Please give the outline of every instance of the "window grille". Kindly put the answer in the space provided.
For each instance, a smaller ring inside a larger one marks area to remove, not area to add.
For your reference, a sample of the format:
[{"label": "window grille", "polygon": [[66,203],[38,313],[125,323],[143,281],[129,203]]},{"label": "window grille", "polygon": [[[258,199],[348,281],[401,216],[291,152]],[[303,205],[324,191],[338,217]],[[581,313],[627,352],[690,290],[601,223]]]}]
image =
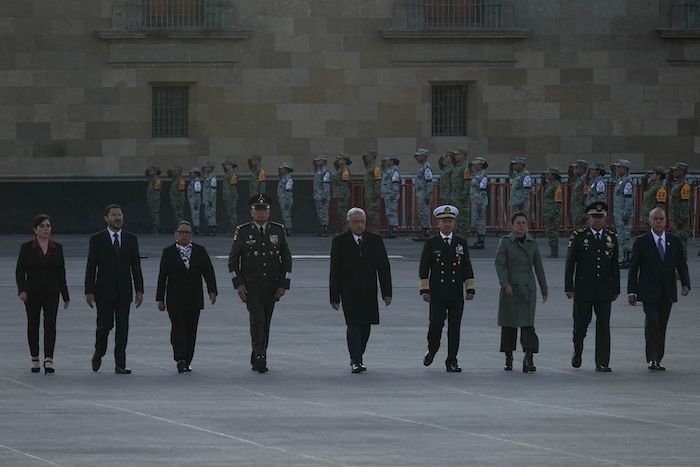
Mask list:
[{"label": "window grille", "polygon": [[467,85],[438,85],[432,87],[432,136],[467,136]]},{"label": "window grille", "polygon": [[180,137],[187,137],[188,121],[188,88],[184,86],[152,86],[152,137],[157,138]]},{"label": "window grille", "polygon": [[209,30],[221,28],[223,7],[222,0],[129,0],[128,9],[128,28],[134,30],[167,30],[184,31]]}]

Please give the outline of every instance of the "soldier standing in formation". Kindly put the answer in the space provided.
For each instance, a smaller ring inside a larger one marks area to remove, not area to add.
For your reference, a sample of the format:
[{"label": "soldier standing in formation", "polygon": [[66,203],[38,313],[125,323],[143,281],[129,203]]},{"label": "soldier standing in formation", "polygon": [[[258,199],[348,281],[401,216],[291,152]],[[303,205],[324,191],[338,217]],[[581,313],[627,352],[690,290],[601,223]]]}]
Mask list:
[{"label": "soldier standing in formation", "polygon": [[363,162],[365,167],[364,188],[364,198],[366,210],[367,225],[367,229],[372,231],[378,227],[377,209],[381,191],[382,170],[376,163],[377,151],[368,151],[362,155]]},{"label": "soldier standing in formation", "polygon": [[314,166],[315,170],[313,182],[313,198],[315,202],[316,211],[320,226],[320,231],[319,236],[325,237],[328,233],[329,214],[328,215],[331,192],[331,182],[332,176],[330,171],[327,167],[327,155],[319,155],[314,158]]},{"label": "soldier standing in formation", "polygon": [[528,226],[530,221],[530,198],[532,183],[532,179],[529,172],[525,169],[526,161],[525,157],[519,156],[511,159],[511,176],[512,180],[511,185],[510,203],[511,215],[517,212],[523,212],[528,220]]},{"label": "soldier standing in formation", "polygon": [[633,184],[629,173],[631,166],[631,162],[625,159],[621,159],[612,165],[617,174],[617,178],[615,183],[614,200],[614,214],[619,250],[618,254],[621,259],[620,264],[621,269],[628,269],[631,253],[631,233],[634,222],[634,209]]},{"label": "soldier standing in formation", "polygon": [[292,229],[292,217],[293,195],[294,183],[291,174],[294,170],[289,163],[284,162],[278,167],[279,179],[277,187],[277,195],[284,224],[285,230],[287,236],[291,235]]},{"label": "soldier standing in formation", "polygon": [[187,189],[187,196],[191,214],[191,220],[195,234],[199,234],[200,218],[200,209],[202,201],[202,187],[201,172],[199,167],[192,167],[189,173],[189,183]]},{"label": "soldier standing in formation", "polygon": [[350,172],[348,166],[352,164],[350,157],[346,154],[342,153],[336,157],[334,164],[336,171],[333,175],[332,182],[332,196],[336,201],[336,223],[337,225],[336,232],[342,232],[345,221],[344,220],[348,209],[350,198]]},{"label": "soldier standing in formation", "polygon": [[184,219],[184,206],[187,187],[187,182],[183,176],[181,167],[174,167],[168,174],[172,181],[169,192],[169,197],[176,224]]},{"label": "soldier standing in formation", "polygon": [[414,155],[419,166],[416,179],[416,202],[419,213],[421,232],[414,241],[425,241],[430,237],[431,223],[431,211],[433,174],[430,164],[427,162],[429,151],[423,148],[418,148]]},{"label": "soldier standing in formation", "polygon": [[587,207],[589,226],[573,232],[570,238],[566,261],[565,278],[565,292],[568,298],[574,300],[573,311],[573,335],[574,353],[572,359],[572,366],[577,369],[581,366],[584,339],[594,310],[596,315],[596,327],[595,370],[599,372],[612,372],[609,366],[610,352],[610,330],[609,326],[611,302],[616,300],[620,292],[620,271],[618,261],[618,247],[615,233],[605,228],[607,213],[607,205],[603,202],[595,202]]},{"label": "soldier standing in formation", "polygon": [[471,176],[470,171],[465,159],[468,154],[468,150],[464,147],[459,147],[453,156],[452,178],[451,183],[452,203],[459,211],[462,214],[456,218],[455,232],[464,237],[467,238],[469,234],[469,227],[471,218],[470,211],[470,186]]},{"label": "soldier standing in formation", "polygon": [[[665,177],[665,173],[663,168],[659,166],[653,166],[647,173],[647,182],[644,191],[642,209],[640,217],[645,220],[648,217],[651,210],[656,207],[660,207],[665,208],[668,193],[666,189],[663,185],[663,180]],[[646,232],[650,230],[650,225],[645,222],[643,226],[645,231]]]},{"label": "soldier standing in formation", "polygon": [[160,201],[161,181],[159,176],[161,172],[160,168],[156,166],[150,166],[146,171],[146,175],[148,179],[146,194],[146,198],[152,225],[152,234],[159,234],[160,224]]},{"label": "soldier standing in formation", "polygon": [[224,179],[221,185],[222,198],[224,205],[224,209],[229,222],[231,232],[234,232],[237,225],[237,213],[238,191],[238,176],[235,170],[237,164],[231,160],[227,160],[222,165],[224,172]]},{"label": "soldier standing in formation", "polygon": [[473,271],[469,256],[467,240],[454,233],[455,218],[460,214],[456,206],[444,205],[434,209],[433,214],[438,220],[439,233],[425,242],[419,266],[419,289],[423,300],[429,304],[429,328],[427,336],[428,350],[424,357],[423,364],[427,366],[431,365],[439,348],[445,319],[448,321],[448,351],[445,363],[447,372],[461,372],[457,359],[459,347],[461,321],[465,300],[472,300],[475,294],[475,284]]},{"label": "soldier standing in formation", "polygon": [[595,202],[600,202],[607,203],[607,187],[603,177],[605,174],[605,165],[595,162],[591,165],[590,172],[590,178],[588,184],[588,189],[586,197],[586,205],[589,205]]},{"label": "soldier standing in formation", "polygon": [[587,182],[587,176],[588,162],[584,160],[580,159],[573,162],[572,166],[572,172],[570,177],[571,185],[570,208],[570,220],[572,228],[575,230],[585,227],[586,223],[585,205],[585,200],[588,187]]},{"label": "soldier standing in formation", "polygon": [[388,233],[384,238],[396,238],[395,228],[398,228],[398,215],[397,211],[400,192],[400,173],[398,169],[399,159],[393,154],[387,154],[384,159],[384,167],[381,186],[381,191],[384,203],[385,213],[389,227]]},{"label": "soldier standing in formation", "polygon": [[216,215],[216,207],[217,195],[218,181],[214,173],[215,166],[213,162],[207,162],[207,165],[203,167],[205,177],[203,185],[203,195],[204,217],[206,218],[209,236],[215,236],[217,224]]},{"label": "soldier standing in formation", "polygon": [[555,167],[550,167],[543,178],[545,184],[544,193],[544,221],[550,249],[550,254],[547,258],[558,258],[559,242],[559,226],[561,222],[562,210],[563,190],[560,182],[561,178],[559,169]]},{"label": "soldier standing in formation", "polygon": [[249,199],[250,210],[253,221],[241,225],[237,227],[229,256],[228,267],[233,284],[241,300],[246,306],[249,313],[252,348],[250,360],[253,370],[263,373],[267,371],[267,352],[271,320],[275,304],[285,293],[290,286],[292,259],[286,238],[284,227],[280,224],[269,221],[272,200],[263,193]]},{"label": "soldier standing in formation", "polygon": [[266,190],[265,179],[265,172],[261,165],[261,155],[253,154],[248,160],[248,165],[252,175],[249,185],[249,196],[251,197],[258,194],[265,194]]},{"label": "soldier standing in formation", "polygon": [[687,164],[680,162],[676,162],[671,168],[674,180],[671,190],[669,208],[670,227],[674,234],[680,238],[682,244],[687,258],[687,245],[689,234],[689,210],[692,200],[692,190],[690,185],[686,178],[688,168]]},{"label": "soldier standing in formation", "polygon": [[448,151],[438,160],[438,164],[441,170],[441,174],[439,180],[439,200],[441,205],[449,204],[451,201],[451,188],[452,166],[452,156],[454,155],[454,151]]},{"label": "soldier standing in formation", "polygon": [[485,249],[486,223],[486,212],[488,205],[488,177],[485,169],[489,166],[486,159],[482,157],[477,157],[471,162],[471,166],[474,173],[471,182],[470,192],[471,204],[471,215],[472,217],[471,226],[477,230],[477,241],[473,244],[469,246],[473,249]]}]

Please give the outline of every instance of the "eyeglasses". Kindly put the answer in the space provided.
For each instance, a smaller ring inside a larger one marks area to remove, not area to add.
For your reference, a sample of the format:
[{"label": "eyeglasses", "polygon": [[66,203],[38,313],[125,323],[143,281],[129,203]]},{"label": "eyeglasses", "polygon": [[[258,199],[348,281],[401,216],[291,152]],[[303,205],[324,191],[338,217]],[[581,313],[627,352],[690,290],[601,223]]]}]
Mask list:
[{"label": "eyeglasses", "polygon": [[178,234],[185,234],[190,235],[194,232],[190,231],[183,231],[179,230],[175,232]]}]

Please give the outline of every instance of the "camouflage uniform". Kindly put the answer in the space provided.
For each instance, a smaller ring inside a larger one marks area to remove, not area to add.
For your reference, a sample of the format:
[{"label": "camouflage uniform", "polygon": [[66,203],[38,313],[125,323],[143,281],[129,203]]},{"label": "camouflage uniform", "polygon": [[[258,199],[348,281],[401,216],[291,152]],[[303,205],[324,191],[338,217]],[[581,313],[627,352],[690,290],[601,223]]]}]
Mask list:
[{"label": "camouflage uniform", "polygon": [[[440,158],[438,162],[441,170],[441,174],[439,180],[439,203],[442,205],[451,204],[451,186],[452,170],[451,157],[453,153],[452,151],[448,151],[444,156]],[[450,156],[450,162],[445,162],[445,156]]]},{"label": "camouflage uniform", "polygon": [[155,166],[151,166],[146,172],[148,179],[146,198],[152,225],[152,233],[157,234],[160,229],[160,201],[161,181],[159,176],[161,172],[159,167]]},{"label": "camouflage uniform", "polygon": [[400,193],[400,173],[398,168],[399,160],[395,155],[390,154],[385,157],[385,161],[392,160],[397,164],[390,167],[387,163],[383,172],[381,187],[381,191],[384,202],[385,213],[389,227],[389,231],[386,237],[391,238],[396,237],[395,230],[398,226],[398,204]]},{"label": "camouflage uniform", "polygon": [[689,210],[692,203],[692,188],[685,177],[687,172],[688,166],[683,163],[677,162],[671,169],[682,172],[681,178],[676,178],[671,189],[669,208],[670,225],[672,230],[681,240],[687,253],[687,245],[689,234]]},{"label": "camouflage uniform", "polygon": [[478,249],[483,249],[486,232],[486,213],[488,206],[488,177],[486,171],[488,163],[483,157],[477,157],[471,162],[472,166],[479,165],[481,169],[474,174],[471,180],[470,194],[471,202],[471,226],[477,230],[477,241],[473,244],[469,248]]},{"label": "camouflage uniform", "polygon": [[605,167],[600,163],[595,162],[591,166],[591,170],[598,170],[598,175],[589,180],[588,185],[588,191],[586,197],[586,206],[597,202],[602,202],[607,204],[607,186],[603,177],[605,174]]},{"label": "camouflage uniform", "polygon": [[[459,161],[453,159],[452,177],[451,182],[452,203],[459,211],[460,215],[456,218],[454,232],[466,238],[469,236],[469,228],[471,216],[470,209],[470,186],[471,176],[467,162],[463,160]],[[469,151],[462,147],[457,149],[457,153],[466,156]]]},{"label": "camouflage uniform", "polygon": [[292,219],[293,193],[294,183],[291,174],[293,168],[287,162],[283,162],[278,169],[286,169],[287,173],[283,175],[281,173],[277,186],[277,196],[284,225],[287,235],[291,234],[292,226]]},{"label": "camouflage uniform", "polygon": [[560,173],[559,169],[555,167],[550,167],[547,173],[556,176],[555,180],[550,180],[543,176],[544,190],[544,203],[543,207],[544,221],[550,249],[550,253],[549,258],[558,258],[559,236],[558,228],[561,222],[562,211],[563,191],[560,180]]},{"label": "camouflage uniform", "polygon": [[[650,231],[650,226],[648,220],[650,211],[657,207],[665,207],[667,200],[667,191],[660,180],[648,183],[644,192],[643,197],[642,211],[640,214],[641,220],[643,220],[643,226],[645,231]],[[654,165],[647,173],[656,173],[660,176],[664,174],[663,168]]]},{"label": "camouflage uniform", "polygon": [[202,182],[200,174],[200,167],[192,167],[190,174],[190,179],[187,190],[187,196],[191,214],[191,221],[194,229],[194,233],[199,233],[200,219],[200,209],[202,201]]},{"label": "camouflage uniform", "polygon": [[169,198],[176,223],[184,220],[184,206],[187,187],[187,182],[182,175],[182,167],[174,167],[170,175],[172,179],[172,181],[169,192]]},{"label": "camouflage uniform", "polygon": [[[620,267],[624,269],[628,268],[631,252],[631,233],[634,222],[634,199],[633,197],[634,189],[631,177],[628,173],[616,178],[613,203],[615,224],[618,241],[618,256],[621,258]],[[629,170],[631,166],[630,160],[620,159],[614,166],[625,167]]]},{"label": "camouflage uniform", "polygon": [[225,174],[220,187],[222,198],[224,205],[224,210],[228,219],[231,232],[235,231],[237,224],[238,183],[238,177],[236,170],[237,164],[229,160],[223,163],[224,174]]},{"label": "camouflage uniform", "polygon": [[380,167],[375,163],[376,153],[372,152],[362,156],[366,167],[364,182],[364,196],[366,215],[366,224],[368,228],[378,226],[377,217],[378,202],[381,192],[381,188],[382,172]]},{"label": "camouflage uniform", "polygon": [[[336,171],[332,179],[332,196],[336,201],[336,222],[338,226],[337,232],[342,231],[344,225],[347,212],[349,208],[350,196],[350,172],[348,167],[352,162],[347,154],[340,154],[336,157]],[[339,162],[344,160],[344,165]]]},{"label": "camouflage uniform", "polygon": [[430,165],[427,161],[427,157],[429,153],[426,149],[418,148],[415,153],[416,157],[426,156],[426,160],[419,163],[415,186],[416,203],[419,213],[419,217],[421,229],[421,234],[414,240],[422,241],[428,239],[430,235],[431,223],[431,211],[433,176],[432,170]]},{"label": "camouflage uniform", "polygon": [[[265,181],[266,177],[264,169],[260,166],[261,162],[261,155],[253,155],[248,159],[248,163],[252,176],[249,185],[249,197],[251,197],[260,194],[265,194],[266,190],[266,186]],[[253,161],[257,161],[254,165]]]},{"label": "camouflage uniform", "polygon": [[518,211],[525,213],[529,226],[530,220],[530,198],[532,183],[532,179],[529,172],[524,167],[526,160],[524,157],[517,157],[510,161],[513,164],[522,164],[524,169],[519,172],[512,172],[511,174],[512,178],[510,200],[509,206],[510,204],[511,215]]},{"label": "camouflage uniform", "polygon": [[[321,228],[319,235],[326,236],[328,228],[329,218],[328,212],[331,192],[330,188],[332,176],[330,171],[324,163],[321,167],[316,166],[313,181],[313,198],[315,202],[316,212]],[[327,162],[327,156],[323,155],[315,156],[314,161],[322,161]]]},{"label": "camouflage uniform", "polygon": [[[572,183],[571,187],[570,206],[570,219],[571,225],[574,230],[580,229],[586,227],[587,223],[587,218],[585,212],[586,205],[585,201],[588,188],[586,172],[579,177],[572,172],[569,179]],[[588,162],[584,160],[576,160],[571,167],[579,166],[587,170]]]},{"label": "camouflage uniform", "polygon": [[214,162],[208,162],[206,167],[204,167],[207,171],[203,185],[203,194],[202,198],[204,209],[204,216],[206,220],[208,228],[208,233],[211,237],[216,234],[217,219],[216,221],[216,207],[217,195],[218,181],[214,173]]}]

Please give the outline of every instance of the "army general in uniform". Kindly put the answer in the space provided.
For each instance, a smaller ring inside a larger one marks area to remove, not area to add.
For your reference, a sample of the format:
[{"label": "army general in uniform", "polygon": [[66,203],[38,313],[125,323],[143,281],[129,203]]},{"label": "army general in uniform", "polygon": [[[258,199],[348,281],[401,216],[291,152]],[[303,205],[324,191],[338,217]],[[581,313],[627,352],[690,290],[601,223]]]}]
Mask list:
[{"label": "army general in uniform", "polygon": [[455,218],[460,214],[456,206],[444,205],[434,209],[433,214],[438,220],[439,233],[426,241],[421,257],[419,269],[419,289],[424,301],[430,303],[429,328],[427,337],[428,343],[428,352],[424,355],[423,365],[430,366],[439,348],[445,320],[448,319],[448,351],[445,363],[447,372],[462,372],[456,359],[459,347],[461,321],[465,300],[472,300],[475,293],[474,275],[469,256],[467,240],[454,234]]},{"label": "army general in uniform", "polygon": [[596,372],[612,372],[609,366],[610,348],[610,333],[609,324],[612,301],[616,300],[620,292],[620,271],[618,261],[618,248],[616,234],[605,227],[607,216],[607,204],[599,201],[588,206],[586,210],[588,217],[589,226],[574,231],[570,238],[566,261],[565,276],[565,292],[567,297],[574,300],[573,311],[574,328],[573,335],[574,353],[572,359],[572,367],[579,368],[582,362],[583,343],[594,309],[596,316],[596,341],[595,358]]},{"label": "army general in uniform", "polygon": [[267,351],[271,319],[275,304],[283,296],[290,285],[292,260],[283,225],[269,221],[272,200],[266,194],[259,194],[250,198],[249,204],[253,221],[240,225],[236,229],[229,257],[228,266],[234,287],[237,291],[240,298],[246,305],[249,312],[252,346],[251,361],[252,369],[261,373],[267,372]]}]

